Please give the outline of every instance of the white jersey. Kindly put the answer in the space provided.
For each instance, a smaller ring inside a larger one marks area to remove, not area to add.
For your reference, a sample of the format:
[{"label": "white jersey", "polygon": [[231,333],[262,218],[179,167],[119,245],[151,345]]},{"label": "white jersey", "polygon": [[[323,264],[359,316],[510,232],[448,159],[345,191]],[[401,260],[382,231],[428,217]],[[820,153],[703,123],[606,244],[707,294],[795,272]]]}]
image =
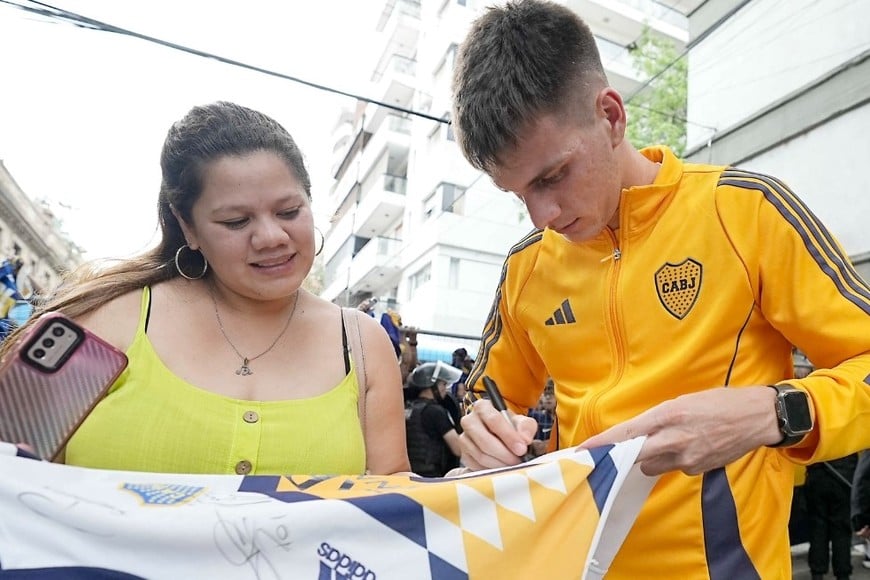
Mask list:
[{"label": "white jersey", "polygon": [[54,464],[16,456],[13,445],[0,445],[0,572],[50,567],[62,578],[64,569],[102,569],[145,578],[284,578],[322,580],[360,579],[545,577],[550,578],[601,578],[656,479],[644,476],[633,464],[643,441],[639,438],[616,446],[580,452],[564,450],[516,467],[478,472],[444,479],[403,476],[251,476],[168,474],[98,470]]}]

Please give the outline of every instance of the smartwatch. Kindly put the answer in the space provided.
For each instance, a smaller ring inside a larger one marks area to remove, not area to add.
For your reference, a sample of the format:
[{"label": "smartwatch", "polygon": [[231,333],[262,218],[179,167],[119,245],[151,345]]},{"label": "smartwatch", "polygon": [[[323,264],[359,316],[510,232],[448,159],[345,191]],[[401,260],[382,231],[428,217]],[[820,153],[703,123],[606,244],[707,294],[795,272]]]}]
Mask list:
[{"label": "smartwatch", "polygon": [[767,385],[776,391],[775,408],[778,424],[783,436],[782,441],[767,447],[788,447],[798,443],[813,429],[813,422],[808,394],[801,390],[787,385]]}]

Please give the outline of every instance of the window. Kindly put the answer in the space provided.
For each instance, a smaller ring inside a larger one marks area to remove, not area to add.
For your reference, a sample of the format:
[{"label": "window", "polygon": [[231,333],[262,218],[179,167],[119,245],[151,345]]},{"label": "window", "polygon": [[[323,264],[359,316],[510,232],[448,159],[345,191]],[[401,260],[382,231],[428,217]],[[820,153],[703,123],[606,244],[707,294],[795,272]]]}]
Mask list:
[{"label": "window", "polygon": [[449,122],[449,117],[447,113],[445,113],[443,118],[447,119],[448,122],[438,122],[434,128],[430,132],[428,138],[430,146],[435,144],[442,139],[442,134],[447,141],[455,141],[454,130],[451,122]]},{"label": "window", "polygon": [[442,211],[451,212],[461,215],[464,203],[464,198],[465,188],[452,183],[442,182],[436,190],[441,189]]},{"label": "window", "polygon": [[441,75],[452,76],[453,72],[458,45],[455,43],[451,43],[446,50],[443,56],[436,67],[433,75],[437,78],[441,76]]},{"label": "window", "polygon": [[431,280],[431,262],[429,262],[409,277],[409,286],[408,284],[409,299],[412,299],[415,291]]},{"label": "window", "polygon": [[436,123],[430,133],[428,137],[429,143],[430,146],[434,145],[438,142],[440,137],[441,123]]},{"label": "window", "polygon": [[448,282],[449,288],[455,289],[459,287],[459,281],[460,259],[455,257],[451,257],[449,264],[449,277]]},{"label": "window", "polygon": [[442,4],[438,10],[438,16],[443,17],[445,11],[450,4],[454,3],[460,6],[466,6],[467,0],[444,0]]}]

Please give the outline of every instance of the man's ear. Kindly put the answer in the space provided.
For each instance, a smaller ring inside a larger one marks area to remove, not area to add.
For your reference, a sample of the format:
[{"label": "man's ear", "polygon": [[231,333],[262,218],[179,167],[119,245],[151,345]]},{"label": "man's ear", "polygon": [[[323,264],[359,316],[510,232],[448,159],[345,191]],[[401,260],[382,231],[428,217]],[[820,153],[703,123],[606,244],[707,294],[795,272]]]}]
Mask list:
[{"label": "man's ear", "polygon": [[626,113],[623,101],[621,96],[616,90],[611,87],[604,87],[598,94],[596,101],[597,108],[603,115],[610,127],[611,143],[615,147],[625,139],[626,121]]},{"label": "man's ear", "polygon": [[196,240],[196,236],[194,230],[181,216],[177,210],[173,205],[170,205],[170,209],[180,226],[184,235],[186,241],[191,250],[197,250],[199,246]]}]

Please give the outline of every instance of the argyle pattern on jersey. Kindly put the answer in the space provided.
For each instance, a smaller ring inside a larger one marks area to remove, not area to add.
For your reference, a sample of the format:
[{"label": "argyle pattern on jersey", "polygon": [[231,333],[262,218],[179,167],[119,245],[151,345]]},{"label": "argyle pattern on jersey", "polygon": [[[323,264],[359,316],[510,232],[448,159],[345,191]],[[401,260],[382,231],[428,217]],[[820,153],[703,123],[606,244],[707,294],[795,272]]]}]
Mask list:
[{"label": "argyle pattern on jersey", "polygon": [[654,482],[632,466],[642,443],[641,439],[588,451],[563,450],[515,467],[471,473],[449,478],[421,478],[414,476],[228,476],[122,472],[71,467],[0,454],[0,506],[0,570],[48,570],[60,576],[75,569],[110,571],[134,577],[307,578],[318,580],[413,578],[452,579],[514,577],[542,574],[549,578],[601,578]]}]

